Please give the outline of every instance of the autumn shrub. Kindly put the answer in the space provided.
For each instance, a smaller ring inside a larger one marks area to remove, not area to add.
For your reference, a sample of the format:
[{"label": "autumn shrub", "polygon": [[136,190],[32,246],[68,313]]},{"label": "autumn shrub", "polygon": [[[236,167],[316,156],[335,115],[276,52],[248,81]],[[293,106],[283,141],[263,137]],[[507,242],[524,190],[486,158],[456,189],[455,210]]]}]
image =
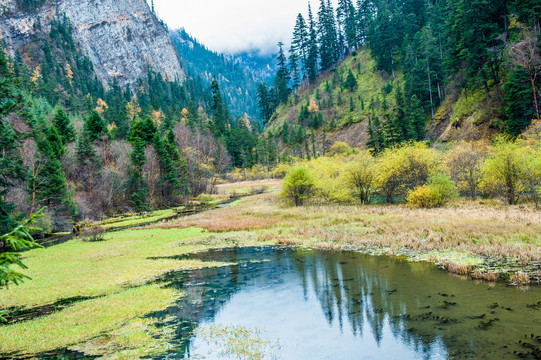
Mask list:
[{"label": "autumn shrub", "polygon": [[427,185],[423,185],[410,192],[407,199],[408,203],[411,207],[422,208],[432,208],[444,206],[449,201],[458,195],[457,189],[455,184],[447,175],[439,174],[431,177]]},{"label": "autumn shrub", "polygon": [[496,140],[494,153],[486,159],[483,165],[483,177],[481,187],[487,194],[502,196],[509,205],[516,205],[527,188],[525,174],[527,173],[528,159],[522,151],[519,143],[501,137]]},{"label": "autumn shrub", "polygon": [[93,242],[104,241],[105,239],[104,237],[106,232],[104,228],[102,226],[98,225],[92,225],[87,227],[82,231],[81,236],[82,240],[88,242]]},{"label": "autumn shrub", "polygon": [[348,162],[350,158],[346,156],[338,156],[334,157],[322,157],[306,162],[305,165],[309,172],[313,175],[316,193],[317,196],[326,202],[347,202],[353,200],[352,194],[348,185],[348,171],[347,173]]},{"label": "autumn shrub", "polygon": [[437,173],[440,166],[440,154],[436,150],[428,148],[425,144],[416,143],[414,144],[408,144],[401,147],[386,149],[378,158],[376,164],[377,172],[375,182],[380,194],[385,198],[388,203],[394,203],[396,197],[402,198],[406,198],[410,192],[420,186],[425,185],[431,175]]},{"label": "autumn shrub", "polygon": [[210,202],[214,200],[214,198],[212,195],[208,194],[199,194],[194,200],[201,202],[201,203],[205,203]]},{"label": "autumn shrub", "polygon": [[293,167],[285,178],[284,178],[281,197],[289,203],[295,206],[301,206],[315,194],[315,182],[313,177],[305,167]]},{"label": "autumn shrub", "polygon": [[291,167],[289,164],[281,163],[271,172],[273,178],[277,179],[281,179],[285,178],[291,169]]},{"label": "autumn shrub", "polygon": [[345,142],[340,142],[340,141],[334,143],[327,152],[327,156],[331,156],[343,154],[347,154],[351,152],[352,148]]},{"label": "autumn shrub", "polygon": [[362,151],[347,165],[347,181],[355,196],[359,199],[362,204],[369,204],[371,201],[372,194],[374,190],[375,177],[376,173],[375,160],[369,151]]},{"label": "autumn shrub", "polygon": [[482,166],[488,151],[488,147],[486,142],[478,141],[480,142],[462,142],[451,149],[445,156],[445,164],[448,172],[452,179],[456,183],[460,193],[469,196],[472,200],[478,196],[480,183],[482,178]]}]

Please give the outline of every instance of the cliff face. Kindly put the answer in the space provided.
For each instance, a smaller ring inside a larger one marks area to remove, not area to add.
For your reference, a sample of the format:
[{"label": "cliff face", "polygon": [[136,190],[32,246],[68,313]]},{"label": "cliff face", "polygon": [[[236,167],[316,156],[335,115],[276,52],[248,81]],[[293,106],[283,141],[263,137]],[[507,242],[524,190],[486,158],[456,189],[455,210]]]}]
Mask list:
[{"label": "cliff face", "polygon": [[140,77],[145,75],[148,65],[167,79],[172,81],[177,80],[182,81],[186,75],[182,68],[177,54],[169,38],[169,33],[152,12],[145,0],[43,0],[42,5],[23,8],[18,0],[0,0],[0,36],[5,40],[12,55],[32,41],[39,27],[43,30],[49,30],[51,21],[59,14],[65,14],[73,26],[73,36],[80,48],[92,60],[97,77],[107,86],[115,78],[122,87],[129,85],[133,86]]}]

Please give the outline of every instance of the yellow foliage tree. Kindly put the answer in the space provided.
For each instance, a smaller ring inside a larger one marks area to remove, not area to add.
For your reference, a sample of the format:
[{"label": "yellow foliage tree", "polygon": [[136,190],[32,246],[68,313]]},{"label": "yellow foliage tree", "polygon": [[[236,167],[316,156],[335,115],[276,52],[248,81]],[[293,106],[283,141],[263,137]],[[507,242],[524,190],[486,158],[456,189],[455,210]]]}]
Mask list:
[{"label": "yellow foliage tree", "polygon": [[68,63],[66,63],[65,70],[66,74],[66,78],[68,79],[70,85],[73,85],[73,77],[74,73],[73,72],[70,64]]},{"label": "yellow foliage tree", "polygon": [[97,101],[97,105],[95,109],[100,115],[102,115],[107,111],[108,107],[108,105],[103,99],[99,98]]},{"label": "yellow foliage tree", "polygon": [[369,151],[365,150],[356,155],[353,160],[347,165],[347,179],[348,183],[352,189],[355,196],[360,200],[362,204],[369,204],[373,193],[375,189],[374,186],[375,185],[376,173],[375,160]]},{"label": "yellow foliage tree", "polygon": [[38,86],[38,82],[41,77],[41,67],[39,64],[34,70],[30,79],[30,80],[36,88]]},{"label": "yellow foliage tree", "polygon": [[396,148],[386,149],[379,157],[377,161],[377,169],[376,184],[382,196],[384,196],[388,203],[394,203],[396,197],[405,198],[410,191],[422,185],[426,184],[430,176],[438,172],[441,164],[441,155],[436,150],[428,148],[425,144],[415,143]]}]

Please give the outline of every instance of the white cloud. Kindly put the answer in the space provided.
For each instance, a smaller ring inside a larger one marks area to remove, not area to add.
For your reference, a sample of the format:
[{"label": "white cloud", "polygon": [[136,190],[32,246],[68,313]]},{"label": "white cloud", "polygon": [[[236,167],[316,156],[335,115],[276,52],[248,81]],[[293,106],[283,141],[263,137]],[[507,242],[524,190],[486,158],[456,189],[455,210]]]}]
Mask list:
[{"label": "white cloud", "polygon": [[[287,44],[290,43],[296,17],[299,12],[307,14],[308,0],[266,0],[262,1],[254,0],[154,0],[154,5],[158,16],[166,22],[171,29],[183,27],[189,33],[211,49],[222,53],[236,53],[249,50],[259,50],[264,53],[275,52],[277,43],[281,41]],[[319,5],[319,0],[312,0],[312,10],[316,15]],[[333,0],[334,4],[338,0]]]}]

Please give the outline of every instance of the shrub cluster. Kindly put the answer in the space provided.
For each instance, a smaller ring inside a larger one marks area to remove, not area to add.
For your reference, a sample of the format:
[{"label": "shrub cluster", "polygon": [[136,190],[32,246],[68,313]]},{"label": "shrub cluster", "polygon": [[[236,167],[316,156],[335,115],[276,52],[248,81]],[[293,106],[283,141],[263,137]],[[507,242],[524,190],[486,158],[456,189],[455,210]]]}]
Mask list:
[{"label": "shrub cluster", "polygon": [[[498,197],[510,205],[515,205],[520,201],[531,201],[538,205],[541,188],[541,140],[510,140],[499,136],[492,144],[484,141],[458,143],[443,149],[432,148],[423,143],[411,143],[398,147],[387,149],[375,157],[369,151],[361,150],[346,152],[335,152],[332,157],[323,157],[301,162],[303,177],[310,178],[313,183],[308,193],[303,194],[303,203],[310,198],[326,202],[351,202],[356,200],[364,204],[376,201],[388,203],[407,202],[411,207],[439,208],[460,195],[474,199],[480,196],[487,198]],[[301,174],[296,166],[288,174],[285,184]],[[285,197],[293,196],[289,193]]]}]

